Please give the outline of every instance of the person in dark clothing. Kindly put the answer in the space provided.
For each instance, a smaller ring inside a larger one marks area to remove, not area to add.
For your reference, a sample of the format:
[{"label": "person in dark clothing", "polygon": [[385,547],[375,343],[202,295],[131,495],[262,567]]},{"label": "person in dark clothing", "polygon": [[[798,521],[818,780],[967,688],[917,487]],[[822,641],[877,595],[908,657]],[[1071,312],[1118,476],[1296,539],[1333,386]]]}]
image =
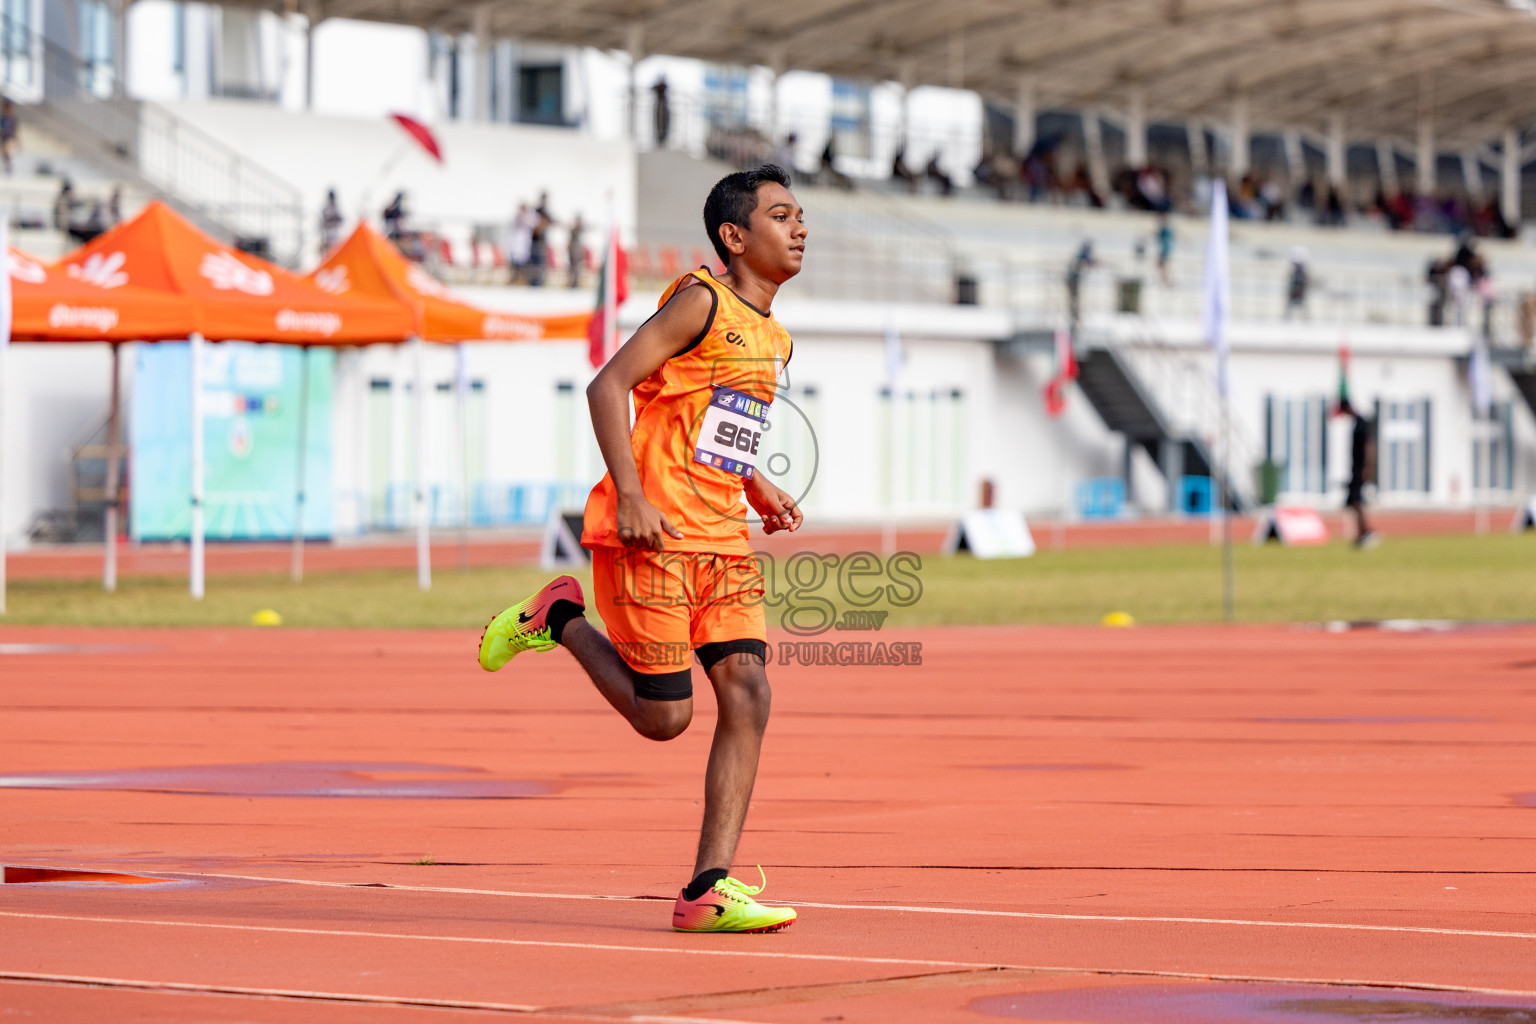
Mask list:
[{"label": "person in dark clothing", "polygon": [[668,84],[665,77],[661,77],[650,88],[654,95],[653,108],[653,132],[656,149],[665,148],[669,137],[671,116]]},{"label": "person in dark clothing", "polygon": [[1350,475],[1344,507],[1354,515],[1357,529],[1353,545],[1362,550],[1373,548],[1380,543],[1380,536],[1369,526],[1365,510],[1364,487],[1367,482],[1374,482],[1376,475],[1376,425],[1374,421],[1360,413],[1346,400],[1340,405],[1340,412],[1353,417]]}]

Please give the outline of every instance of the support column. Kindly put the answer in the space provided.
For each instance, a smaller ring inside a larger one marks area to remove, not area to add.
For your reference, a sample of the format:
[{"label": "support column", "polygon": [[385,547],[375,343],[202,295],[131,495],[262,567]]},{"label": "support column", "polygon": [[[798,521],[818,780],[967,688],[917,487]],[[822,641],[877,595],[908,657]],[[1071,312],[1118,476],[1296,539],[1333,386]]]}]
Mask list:
[{"label": "support column", "polygon": [[783,45],[775,45],[769,52],[769,66],[772,76],[770,81],[767,132],[770,148],[777,146],[779,130],[779,79],[787,69],[787,51]]},{"label": "support column", "polygon": [[472,15],[472,27],[475,45],[473,121],[486,122],[491,121],[491,107],[493,84],[493,56],[490,30],[491,6],[489,2],[481,2],[474,7]]},{"label": "support column", "polygon": [[1396,150],[1392,143],[1386,140],[1378,140],[1376,147],[1376,156],[1381,187],[1384,195],[1389,196],[1400,192],[1400,185],[1396,171]]},{"label": "support column", "polygon": [[1247,174],[1250,167],[1250,114],[1249,101],[1247,95],[1238,95],[1233,102],[1228,177],[1235,182]]},{"label": "support column", "polygon": [[1518,130],[1506,126],[1503,137],[1503,151],[1501,165],[1501,212],[1506,223],[1513,229],[1518,229],[1521,217],[1521,146]]},{"label": "support column", "polygon": [[1203,173],[1208,174],[1212,171],[1209,151],[1206,143],[1205,128],[1203,123],[1191,121],[1185,124],[1187,143],[1190,154],[1191,166],[1194,173],[1198,174]]},{"label": "support column", "polygon": [[1481,202],[1484,198],[1484,192],[1480,162],[1476,154],[1468,148],[1459,154],[1459,158],[1465,187],[1469,198],[1474,202]]},{"label": "support column", "polygon": [[1329,114],[1326,154],[1326,171],[1329,184],[1342,191],[1347,183],[1346,147],[1344,118],[1342,112],[1334,111]]},{"label": "support column", "polygon": [[638,139],[640,119],[639,114],[639,95],[637,83],[637,66],[644,56],[644,25],[639,22],[634,22],[627,28],[625,49],[628,56],[628,94],[626,128],[626,136],[633,142]]},{"label": "support column", "polygon": [[1131,89],[1125,123],[1127,163],[1134,168],[1140,168],[1147,164],[1147,131],[1144,90],[1138,86]]},{"label": "support column", "polygon": [[1416,157],[1416,191],[1421,195],[1432,195],[1437,191],[1436,154],[1433,102],[1433,80],[1428,72],[1421,74],[1419,81],[1419,94]]},{"label": "support column", "polygon": [[1034,146],[1037,114],[1037,96],[1034,75],[1020,74],[1016,84],[1014,111],[1015,130],[1014,137],[1015,155],[1022,160]]},{"label": "support column", "polygon": [[956,89],[964,89],[965,77],[965,50],[963,33],[957,30],[950,33],[948,41],[948,77],[950,87]]},{"label": "support column", "polygon": [[314,34],[324,18],[320,3],[312,2],[305,4],[304,12],[306,21],[304,33],[304,109],[311,112],[314,107],[315,81],[315,55]]},{"label": "support column", "polygon": [[915,160],[921,166],[921,161],[918,155],[910,150],[911,114],[910,104],[912,91],[916,82],[916,65],[912,59],[903,59],[898,66],[898,79],[903,90],[900,109],[900,120],[896,142],[896,148],[905,151],[908,168],[912,167]]},{"label": "support column", "polygon": [[1103,198],[1107,199],[1110,189],[1109,175],[1103,147],[1099,111],[1093,107],[1082,111],[1081,115],[1089,176],[1095,191]]},{"label": "support column", "polygon": [[1308,178],[1306,163],[1300,132],[1294,128],[1285,130],[1281,135],[1286,162],[1288,182],[1287,199],[1292,201]]},{"label": "support column", "polygon": [[1180,438],[1164,437],[1159,442],[1159,462],[1167,483],[1167,512],[1178,513],[1182,511],[1179,502],[1179,489],[1180,481],[1184,475],[1184,464],[1185,442]]},{"label": "support column", "polygon": [[112,361],[107,445],[108,457],[105,491],[107,504],[104,527],[103,590],[114,593],[117,586],[117,537],[119,526],[119,492],[121,457],[118,451],[121,439],[120,418],[121,409],[120,392],[120,343],[115,342],[111,344]]}]

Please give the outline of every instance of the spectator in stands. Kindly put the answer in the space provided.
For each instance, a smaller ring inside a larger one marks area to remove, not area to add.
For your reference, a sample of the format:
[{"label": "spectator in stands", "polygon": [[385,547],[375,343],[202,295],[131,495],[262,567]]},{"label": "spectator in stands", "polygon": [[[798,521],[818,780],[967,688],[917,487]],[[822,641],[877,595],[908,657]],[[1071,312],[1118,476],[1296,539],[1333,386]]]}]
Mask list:
[{"label": "spectator in stands", "polygon": [[382,212],[382,216],[386,237],[399,244],[405,231],[405,225],[408,215],[406,207],[405,193],[400,190]]},{"label": "spectator in stands", "polygon": [[328,190],[326,202],[321,212],[320,223],[322,255],[329,252],[339,241],[344,219],[340,209],[335,190]]},{"label": "spectator in stands", "polygon": [[1522,348],[1529,354],[1536,345],[1536,292],[1527,291],[1520,294],[1517,312],[1517,332]]},{"label": "spectator in stands", "polygon": [[1175,241],[1175,237],[1167,211],[1159,214],[1155,239],[1157,254],[1157,265],[1161,281],[1165,287],[1172,285],[1171,264]]},{"label": "spectator in stands", "polygon": [[902,182],[909,193],[916,193],[918,185],[918,177],[909,167],[906,162],[906,148],[904,142],[899,145],[893,158],[891,176],[892,180]]},{"label": "spectator in stands", "polygon": [[520,203],[511,223],[508,246],[508,257],[511,283],[516,284],[527,283],[532,244],[532,236],[536,218],[526,202]]},{"label": "spectator in stands", "polygon": [[568,287],[574,289],[579,287],[581,274],[586,262],[587,250],[582,238],[585,228],[582,216],[578,212],[569,228],[567,252],[568,262]]},{"label": "spectator in stands", "polygon": [[650,91],[654,94],[653,107],[653,131],[656,149],[665,148],[669,137],[671,116],[668,83],[663,75],[651,86]]},{"label": "spectator in stands", "polygon": [[1467,322],[1467,313],[1472,291],[1472,276],[1469,268],[1459,263],[1453,263],[1449,268],[1446,276],[1451,307],[1454,317],[1453,325],[1459,327],[1465,326]]},{"label": "spectator in stands", "polygon": [[1353,542],[1358,549],[1368,550],[1378,545],[1381,539],[1370,527],[1367,520],[1364,501],[1364,486],[1376,480],[1376,436],[1375,423],[1353,408],[1347,399],[1340,405],[1340,412],[1353,418],[1350,473],[1344,507],[1354,515],[1356,523],[1356,535]]},{"label": "spectator in stands", "polygon": [[75,210],[78,204],[71,181],[66,177],[61,180],[60,189],[54,201],[53,210],[53,225],[56,230],[67,231],[73,222]]},{"label": "spectator in stands", "polygon": [[835,165],[836,157],[834,145],[834,137],[830,134],[820,158],[820,177],[823,184],[840,188],[849,191],[853,190],[853,183],[851,179],[837,170]]},{"label": "spectator in stands", "polygon": [[13,170],[13,159],[19,145],[19,127],[13,102],[6,98],[0,105],[0,153],[3,157],[5,174],[10,175]]},{"label": "spectator in stands", "polygon": [[775,149],[773,163],[789,172],[795,180],[803,180],[804,174],[799,169],[796,162],[796,154],[798,143],[798,135],[794,132],[789,132],[781,144]]},{"label": "spectator in stands", "polygon": [[1092,241],[1088,240],[1083,242],[1069,264],[1065,277],[1067,294],[1069,319],[1075,333],[1080,321],[1080,294],[1082,281],[1088,270],[1097,265],[1093,252]]},{"label": "spectator in stands", "polygon": [[108,227],[114,227],[122,222],[122,189],[120,185],[114,185],[113,189],[108,202],[107,213],[107,221]]},{"label": "spectator in stands", "polygon": [[1310,319],[1306,304],[1311,281],[1308,268],[1309,254],[1304,246],[1294,246],[1290,253],[1290,267],[1287,286],[1287,301],[1282,319],[1289,321],[1294,313],[1306,319]]},{"label": "spectator in stands", "polygon": [[543,287],[545,271],[548,265],[548,239],[549,229],[555,223],[548,209],[548,192],[541,192],[539,201],[533,212],[529,264],[528,284],[534,287]]},{"label": "spectator in stands", "polygon": [[103,202],[98,199],[93,201],[90,212],[84,221],[71,223],[67,230],[69,237],[80,244],[86,244],[104,232],[107,228],[105,211]]},{"label": "spectator in stands", "polygon": [[1431,298],[1428,310],[1428,325],[1433,326],[1443,326],[1445,322],[1445,312],[1449,297],[1448,277],[1450,266],[1449,260],[1431,260],[1426,272],[1426,280],[1431,290]]},{"label": "spectator in stands", "polygon": [[930,180],[935,182],[939,189],[941,195],[946,196],[952,195],[954,188],[952,179],[943,169],[940,163],[941,151],[935,150],[932,154],[925,168],[925,176]]}]

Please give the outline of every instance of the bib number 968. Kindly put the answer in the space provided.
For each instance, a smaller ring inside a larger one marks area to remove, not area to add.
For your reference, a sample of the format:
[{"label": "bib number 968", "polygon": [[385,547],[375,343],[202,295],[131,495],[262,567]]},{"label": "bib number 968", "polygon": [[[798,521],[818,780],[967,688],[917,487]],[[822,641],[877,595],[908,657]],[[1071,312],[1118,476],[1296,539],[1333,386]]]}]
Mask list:
[{"label": "bib number 968", "polygon": [[716,444],[755,456],[757,453],[762,433],[743,425],[739,426],[728,421],[721,421],[717,426],[713,439]]}]

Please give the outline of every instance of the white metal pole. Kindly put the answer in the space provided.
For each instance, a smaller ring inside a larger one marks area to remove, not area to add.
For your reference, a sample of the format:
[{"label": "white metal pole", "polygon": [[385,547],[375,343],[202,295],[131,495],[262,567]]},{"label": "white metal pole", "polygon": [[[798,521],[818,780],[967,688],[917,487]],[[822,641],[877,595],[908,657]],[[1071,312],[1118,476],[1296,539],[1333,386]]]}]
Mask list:
[{"label": "white metal pole", "polygon": [[294,583],[302,582],[303,574],[306,489],[306,465],[308,434],[308,409],[310,401],[310,346],[302,346],[300,350],[302,362],[298,418],[297,466],[296,475],[295,506],[291,566],[291,578]]},{"label": "white metal pole", "polygon": [[470,388],[467,363],[467,343],[461,341],[456,347],[455,405],[458,440],[461,494],[461,524],[459,554],[459,565],[461,570],[468,568],[468,548],[470,521],[470,480],[467,405]]},{"label": "white metal pole", "polygon": [[114,593],[117,583],[117,557],[116,540],[119,526],[118,517],[120,468],[119,453],[121,432],[120,421],[120,344],[115,342],[111,344],[111,376],[109,421],[107,445],[108,457],[105,491],[107,502],[104,527],[103,590]]},{"label": "white metal pole", "polygon": [[616,290],[618,267],[619,230],[613,192],[609,190],[608,195],[609,233],[605,255],[603,284],[604,306],[604,337],[603,352],[604,362],[613,357],[618,347],[617,302]]},{"label": "white metal pole", "polygon": [[420,336],[413,336],[408,341],[412,345],[415,364],[414,404],[415,420],[415,501],[417,544],[417,576],[419,589],[425,592],[431,589],[430,541],[430,514],[427,502],[425,465],[426,459],[426,382],[424,345]]},{"label": "white metal pole", "polygon": [[205,594],[204,505],[204,440],[203,365],[204,337],[195,331],[189,336],[191,392],[191,516],[190,539],[190,594],[194,600],[201,600]]}]

